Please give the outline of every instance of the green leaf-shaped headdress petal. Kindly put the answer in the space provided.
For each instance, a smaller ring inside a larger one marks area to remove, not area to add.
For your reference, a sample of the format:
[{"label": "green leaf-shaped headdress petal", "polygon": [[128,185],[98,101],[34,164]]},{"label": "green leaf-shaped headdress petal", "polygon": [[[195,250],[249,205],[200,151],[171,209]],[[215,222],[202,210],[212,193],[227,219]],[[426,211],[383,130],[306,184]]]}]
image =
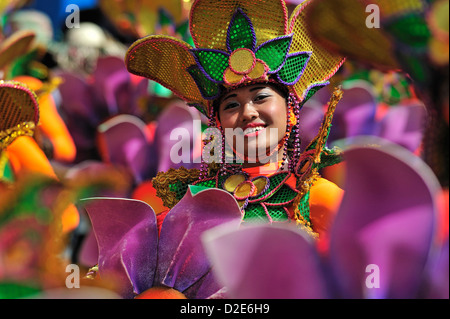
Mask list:
[{"label": "green leaf-shaped headdress petal", "polygon": [[242,9],[238,8],[232,18],[229,26],[227,32],[227,37],[226,42],[227,48],[230,53],[237,49],[242,48],[246,48],[254,51],[256,43],[255,33],[250,19],[243,13]]},{"label": "green leaf-shaped headdress petal", "polygon": [[324,81],[326,82],[321,82],[315,83],[311,85],[306,89],[303,98],[302,96],[302,101],[301,106],[302,106],[313,96],[321,89],[326,86],[331,82],[327,81]]},{"label": "green leaf-shaped headdress petal", "polygon": [[191,51],[194,56],[198,66],[210,80],[214,82],[219,83],[223,82],[223,74],[228,66],[229,55],[226,53],[218,50],[204,49],[193,49],[189,51]]},{"label": "green leaf-shaped headdress petal", "polygon": [[278,72],[285,62],[292,40],[292,35],[288,35],[286,36],[278,37],[274,39],[268,41],[264,43],[258,47],[255,54],[256,58],[262,60],[267,64],[270,69],[269,73],[274,73]]},{"label": "green leaf-shaped headdress petal", "polygon": [[296,83],[299,79],[303,73],[310,58],[311,52],[297,52],[289,55],[286,59],[286,61],[281,69],[277,73],[278,78],[283,84],[288,85],[292,85]]},{"label": "green leaf-shaped headdress petal", "polygon": [[208,79],[198,66],[194,65],[186,69],[192,77],[196,83],[201,93],[203,98],[208,99],[208,100],[217,98],[221,94],[220,86],[212,81]]}]

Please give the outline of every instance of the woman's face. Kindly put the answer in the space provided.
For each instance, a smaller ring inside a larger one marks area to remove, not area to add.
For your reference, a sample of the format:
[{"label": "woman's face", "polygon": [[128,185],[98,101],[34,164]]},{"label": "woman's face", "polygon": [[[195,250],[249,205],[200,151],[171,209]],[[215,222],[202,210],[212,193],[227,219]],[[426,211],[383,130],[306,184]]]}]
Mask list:
[{"label": "woman's face", "polygon": [[[233,143],[232,148],[239,154],[243,154],[248,157],[248,163],[262,163],[262,157],[275,149],[286,133],[287,114],[285,98],[271,85],[263,84],[254,84],[254,85],[243,87],[230,92],[223,97],[220,101],[219,108],[219,119],[225,133],[226,142],[229,144]],[[275,161],[282,158],[281,154],[274,154]]]}]

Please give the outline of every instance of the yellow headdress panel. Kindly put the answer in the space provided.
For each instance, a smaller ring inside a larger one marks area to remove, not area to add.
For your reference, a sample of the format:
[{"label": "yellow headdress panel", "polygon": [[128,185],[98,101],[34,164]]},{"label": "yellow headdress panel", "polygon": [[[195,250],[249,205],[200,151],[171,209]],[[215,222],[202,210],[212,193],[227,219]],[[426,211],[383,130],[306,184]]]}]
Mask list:
[{"label": "yellow headdress panel", "polygon": [[7,147],[10,144],[18,137],[24,135],[33,136],[35,127],[38,123],[39,119],[39,112],[37,98],[36,94],[24,84],[16,81],[0,81],[0,150]]},{"label": "yellow headdress panel", "polygon": [[1,41],[0,42],[0,69],[9,67],[12,62],[17,58],[27,53],[32,49],[36,35],[33,31],[25,30],[17,31],[7,38]]},{"label": "yellow headdress panel", "polygon": [[181,98],[192,103],[196,103],[206,105],[207,103],[202,97],[198,88],[192,78],[187,71],[187,68],[195,63],[194,57],[189,51],[192,47],[188,44],[174,37],[158,35],[160,36],[149,36],[135,42],[129,49],[127,53],[125,62],[130,73],[146,77],[157,82],[171,90]]},{"label": "yellow headdress panel", "polygon": [[312,52],[310,58],[301,78],[294,86],[295,91],[299,97],[304,98],[309,87],[317,83],[321,83],[326,81],[335,74],[345,60],[343,56],[333,54],[325,49],[314,41],[312,39],[309,33],[307,22],[314,23],[323,23],[323,19],[319,20],[313,21],[307,19],[308,10],[308,5],[314,1],[306,0],[296,7],[290,18],[289,25],[289,32],[294,34],[294,36],[290,51],[294,52],[303,50]]},{"label": "yellow headdress panel", "polygon": [[256,46],[264,42],[282,35],[287,34],[287,9],[284,0],[219,0],[205,0],[195,2],[192,7],[190,19],[190,23],[191,35],[197,48],[201,48],[216,49],[226,51],[226,46],[227,30],[231,20],[237,8],[239,8],[250,17],[252,23],[254,28],[257,41]]}]

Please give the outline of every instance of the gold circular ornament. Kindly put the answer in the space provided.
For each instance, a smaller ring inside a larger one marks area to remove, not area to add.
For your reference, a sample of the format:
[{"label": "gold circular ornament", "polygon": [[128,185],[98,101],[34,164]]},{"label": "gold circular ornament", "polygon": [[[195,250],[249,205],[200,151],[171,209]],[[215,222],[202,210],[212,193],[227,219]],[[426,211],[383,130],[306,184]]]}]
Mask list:
[{"label": "gold circular ornament", "polygon": [[241,75],[237,74],[230,69],[232,68],[227,68],[224,73],[224,81],[225,83],[230,85],[237,84],[243,81],[244,75]]},{"label": "gold circular ornament", "polygon": [[234,197],[238,200],[244,200],[248,198],[249,197],[254,195],[256,191],[256,186],[250,181],[245,181],[243,182],[237,186],[234,192]]},{"label": "gold circular ornament", "polygon": [[264,76],[267,72],[268,68],[267,68],[265,63],[260,60],[257,60],[255,66],[251,72],[246,75],[252,79],[258,79]]},{"label": "gold circular ornament", "polygon": [[254,53],[250,50],[245,48],[241,48],[236,50],[230,55],[229,59],[229,63],[231,70],[238,74],[244,75],[249,73],[254,68],[256,60]]},{"label": "gold circular ornament", "polygon": [[260,176],[253,179],[252,182],[255,185],[256,189],[255,196],[257,196],[263,193],[268,187],[270,183],[268,178],[264,176]]},{"label": "gold circular ornament", "polygon": [[244,182],[246,179],[245,175],[241,174],[230,175],[224,182],[223,187],[227,192],[233,193],[238,185]]}]

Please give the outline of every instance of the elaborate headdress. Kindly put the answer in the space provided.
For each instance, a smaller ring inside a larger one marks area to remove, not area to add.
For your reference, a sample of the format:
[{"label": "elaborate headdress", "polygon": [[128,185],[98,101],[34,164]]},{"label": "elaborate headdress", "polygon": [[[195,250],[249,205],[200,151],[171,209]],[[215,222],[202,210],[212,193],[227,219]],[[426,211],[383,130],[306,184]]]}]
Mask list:
[{"label": "elaborate headdress", "polygon": [[159,35],[151,35],[138,40],[129,48],[125,60],[128,70],[132,73],[149,78],[168,88],[181,98],[207,116],[211,115],[212,101],[221,95],[224,90],[259,81],[274,81],[286,85],[299,101],[305,102],[315,91],[327,84],[327,80],[336,72],[344,60],[343,56],[336,56],[316,45],[310,39],[305,23],[304,10],[312,0],[307,0],[298,6],[289,20],[285,0],[223,0],[219,1],[209,0],[196,0],[192,6],[190,17],[190,30],[196,48],[174,37]]}]

